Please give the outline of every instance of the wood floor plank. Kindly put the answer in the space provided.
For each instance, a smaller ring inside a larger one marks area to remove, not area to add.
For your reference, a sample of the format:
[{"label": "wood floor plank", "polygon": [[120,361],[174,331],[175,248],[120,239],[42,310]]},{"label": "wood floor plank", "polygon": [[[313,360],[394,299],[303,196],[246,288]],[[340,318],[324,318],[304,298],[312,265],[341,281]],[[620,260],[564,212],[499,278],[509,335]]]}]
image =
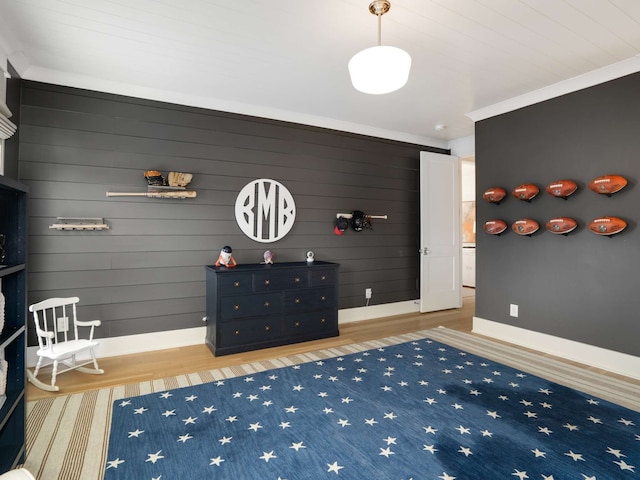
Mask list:
[{"label": "wood floor plank", "polygon": [[340,325],[340,335],[337,337],[217,357],[214,357],[204,343],[190,346],[99,359],[100,367],[106,371],[103,375],[89,375],[77,371],[73,371],[60,375],[57,380],[57,384],[60,388],[60,392],[48,392],[38,389],[28,382],[26,394],[28,401],[131,383],[139,382],[243,364],[368,341],[440,326],[470,332],[472,328],[472,320],[475,310],[475,297],[465,297],[462,308],[422,314],[416,313],[348,323]]}]

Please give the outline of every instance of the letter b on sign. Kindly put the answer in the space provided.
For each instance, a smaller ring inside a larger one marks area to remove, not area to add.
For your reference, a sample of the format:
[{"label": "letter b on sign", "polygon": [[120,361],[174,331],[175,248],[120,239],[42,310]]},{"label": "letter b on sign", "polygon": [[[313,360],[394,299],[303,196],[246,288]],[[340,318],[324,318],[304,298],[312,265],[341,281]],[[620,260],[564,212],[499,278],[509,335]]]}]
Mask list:
[{"label": "letter b on sign", "polygon": [[264,243],[274,242],[284,237],[291,229],[294,223],[296,212],[295,203],[291,194],[283,185],[276,181],[268,179],[258,179],[247,184],[238,194],[235,205],[235,212],[236,222],[244,234],[256,241]]}]

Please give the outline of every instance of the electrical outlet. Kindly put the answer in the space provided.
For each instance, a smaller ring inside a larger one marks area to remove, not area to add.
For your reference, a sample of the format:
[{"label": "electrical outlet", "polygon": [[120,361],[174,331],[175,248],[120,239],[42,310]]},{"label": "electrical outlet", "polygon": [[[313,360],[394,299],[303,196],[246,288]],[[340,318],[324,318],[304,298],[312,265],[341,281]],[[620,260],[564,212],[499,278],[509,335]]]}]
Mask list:
[{"label": "electrical outlet", "polygon": [[514,317],[518,317],[518,305],[516,304],[510,304],[510,316]]},{"label": "electrical outlet", "polygon": [[372,289],[370,288],[366,288],[365,293],[365,298],[367,299],[371,299],[372,295]]},{"label": "electrical outlet", "polygon": [[57,320],[57,331],[60,332],[64,332],[68,331],[69,328],[68,323],[68,317],[59,317],[55,320]]}]

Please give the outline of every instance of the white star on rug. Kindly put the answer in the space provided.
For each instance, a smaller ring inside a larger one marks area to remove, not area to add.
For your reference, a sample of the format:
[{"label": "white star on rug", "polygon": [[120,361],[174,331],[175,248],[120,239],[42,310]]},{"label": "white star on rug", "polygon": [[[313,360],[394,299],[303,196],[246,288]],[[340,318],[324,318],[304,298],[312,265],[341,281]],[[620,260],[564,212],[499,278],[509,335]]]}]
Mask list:
[{"label": "white star on rug", "polygon": [[160,395],[160,398],[166,399],[171,397],[173,394],[169,392],[165,392]]},{"label": "white star on rug", "polygon": [[549,436],[550,435],[554,432],[547,427],[538,427],[538,429],[539,433],[543,433]]},{"label": "white star on rug", "polygon": [[374,418],[370,418],[372,419],[365,419],[365,424],[372,426],[378,423]]},{"label": "white star on rug", "polygon": [[119,465],[125,462],[125,460],[122,460],[119,458],[114,459],[116,460],[108,461],[107,469],[112,468],[118,468]]},{"label": "white star on rug", "polygon": [[219,455],[218,457],[209,459],[211,460],[210,466],[211,465],[221,466],[220,465],[223,461],[224,463],[224,459],[222,459]]},{"label": "white star on rug", "polygon": [[352,425],[347,421],[349,420],[346,419],[339,419],[337,423],[343,427]]},{"label": "white star on rug", "polygon": [[187,434],[179,436],[178,441],[179,442],[186,443],[186,441],[193,438],[190,434],[187,433]]},{"label": "white star on rug", "polygon": [[257,430],[263,428],[260,424],[261,423],[257,422],[250,425],[248,429],[248,430],[252,430],[255,432],[259,431]]},{"label": "white star on rug", "polygon": [[191,395],[187,397],[185,397],[185,401],[189,401],[191,402],[195,401],[198,397],[195,395]]},{"label": "white star on rug", "polygon": [[562,426],[564,427],[571,431],[578,431],[579,429],[579,427],[578,426],[567,423]]},{"label": "white star on rug", "polygon": [[237,421],[237,416],[230,416],[225,419],[228,422],[232,423]]},{"label": "white star on rug", "polygon": [[294,443],[288,448],[293,449],[296,451],[298,451],[301,449],[306,449],[307,447],[303,445],[303,442]]},{"label": "white star on rug", "polygon": [[146,462],[150,462],[154,464],[160,459],[164,458],[165,457],[159,454],[163,451],[161,450],[160,450],[154,454],[147,454],[149,458],[146,460],[144,461]]},{"label": "white star on rug", "polygon": [[534,454],[536,458],[542,457],[545,458],[546,454],[546,452],[541,451],[537,448],[533,450],[531,450]]},{"label": "white star on rug", "polygon": [[263,455],[259,457],[261,459],[268,463],[270,459],[277,458],[276,454],[275,456],[273,450],[269,452],[263,452]]},{"label": "white star on rug", "polygon": [[147,408],[143,407],[141,407],[139,408],[134,410],[134,414],[140,414],[140,415],[147,411]]},{"label": "white star on rug", "polygon": [[459,450],[458,451],[459,453],[463,453],[467,458],[470,455],[472,455],[470,448],[461,446]]},{"label": "white star on rug", "polygon": [[339,466],[336,460],[333,464],[328,464],[326,465],[330,468],[326,471],[329,472],[335,472],[337,475],[339,471],[339,470],[344,468],[344,466]]},{"label": "white star on rug", "polygon": [[390,455],[395,455],[395,453],[390,450],[390,447],[388,447],[384,449],[380,447],[380,451],[379,455],[389,458]]},{"label": "white star on rug", "polygon": [[218,440],[219,441],[221,445],[230,444],[233,437],[227,437],[225,436]]},{"label": "white star on rug", "polygon": [[574,461],[579,461],[577,460],[584,461],[585,461],[581,454],[579,453],[575,453],[571,450],[563,455],[567,456],[571,457]]},{"label": "white star on rug", "polygon": [[437,449],[436,449],[434,445],[423,445],[423,449],[424,451],[428,451],[433,454],[437,451],[439,450]]},{"label": "white star on rug", "polygon": [[435,434],[437,431],[437,429],[435,429],[431,426],[427,426],[429,427],[423,427],[423,428],[425,431],[425,433],[430,433]]},{"label": "white star on rug", "polygon": [[526,472],[527,471],[520,471],[516,469],[512,475],[512,476],[516,476],[520,478],[520,480],[527,479],[529,478]]},{"label": "white star on rug", "polygon": [[139,437],[140,434],[145,432],[142,430],[136,429],[135,431],[129,432],[127,433],[129,434],[128,438],[137,437]]},{"label": "white star on rug", "polygon": [[290,406],[290,407],[285,408],[285,412],[288,413],[296,413],[296,412],[299,408],[294,406]]},{"label": "white star on rug", "polygon": [[195,424],[197,419],[197,417],[188,417],[188,418],[181,420],[186,424],[184,425],[191,424]]},{"label": "white star on rug", "polygon": [[397,414],[396,416],[393,412],[388,412],[390,413],[385,413],[384,416],[385,419],[390,419],[392,420],[397,418]]},{"label": "white star on rug", "polygon": [[627,470],[632,472],[635,473],[635,469],[634,471],[635,466],[627,464],[624,460],[619,460],[621,461],[614,461],[613,463],[617,464],[620,468],[622,470]]},{"label": "white star on rug", "polygon": [[283,429],[288,428],[292,427],[291,426],[290,422],[282,422],[278,425]]},{"label": "white star on rug", "polygon": [[398,440],[394,437],[391,437],[389,436],[385,439],[382,440],[388,444],[386,445],[396,444],[396,440]]},{"label": "white star on rug", "polygon": [[620,450],[618,449],[612,449],[611,447],[607,447],[607,453],[614,455],[617,458],[626,457],[626,455],[622,454]]},{"label": "white star on rug", "polygon": [[449,475],[445,472],[443,472],[443,475],[438,477],[439,478],[445,480],[456,480],[456,477],[451,476]]},{"label": "white star on rug", "polygon": [[168,410],[163,413],[162,412],[162,416],[168,417],[174,415],[175,415],[175,410]]},{"label": "white star on rug", "polygon": [[216,409],[212,404],[211,406],[207,407],[204,408],[202,412],[202,413],[206,413],[210,414],[217,410]]},{"label": "white star on rug", "polygon": [[464,427],[460,425],[460,426],[456,428],[460,433],[461,434],[470,434],[470,429],[466,427]]}]

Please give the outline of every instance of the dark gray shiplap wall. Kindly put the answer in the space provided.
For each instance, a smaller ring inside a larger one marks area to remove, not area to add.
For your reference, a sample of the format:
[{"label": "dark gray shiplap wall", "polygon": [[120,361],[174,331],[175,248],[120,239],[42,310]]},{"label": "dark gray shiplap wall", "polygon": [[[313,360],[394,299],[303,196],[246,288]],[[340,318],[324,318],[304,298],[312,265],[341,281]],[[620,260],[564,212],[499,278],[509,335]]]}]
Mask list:
[{"label": "dark gray shiplap wall", "polygon": [[[223,245],[231,245],[238,263],[259,263],[266,248],[275,251],[276,261],[304,261],[306,250],[314,250],[317,259],[341,263],[339,309],[363,306],[365,287],[373,288],[372,305],[418,299],[419,258],[417,254],[419,231],[419,152],[443,150],[312,127],[26,81],[22,85],[20,128],[20,179],[31,188],[29,229],[29,302],[53,296],[79,295],[84,316],[104,320],[99,336],[108,337],[202,326],[205,301],[204,265],[213,263]],[[284,239],[267,245],[245,237],[234,221],[234,202],[242,186],[257,178],[271,178],[285,185],[293,196],[298,210],[294,227]],[[189,188],[197,191],[196,199],[170,200],[139,198],[106,198],[106,191],[146,191],[143,170],[192,172],[195,176]],[[355,210],[388,215],[388,221],[374,221],[374,231],[333,233],[335,213]],[[60,231],[48,229],[57,217],[104,217],[111,229],[99,232]]]},{"label": "dark gray shiplap wall", "polygon": [[[502,218],[510,223],[522,217],[531,217],[543,225],[549,219],[560,215],[574,217],[579,223],[579,228],[568,236],[554,235],[542,229],[531,237],[521,237],[510,231],[498,237],[479,232],[477,236],[477,280],[476,313],[478,317],[617,351],[640,356],[639,288],[640,282],[640,233],[638,229],[640,218],[640,74],[635,74],[479,122],[476,126],[476,165],[478,226],[493,218]],[[579,190],[565,201],[543,192],[529,204],[509,196],[501,205],[487,204],[480,196],[491,186],[502,186],[509,191],[521,183],[534,183],[543,189],[551,182],[566,178],[578,181]],[[586,229],[586,223],[603,215],[620,216],[628,222],[628,229],[611,238],[595,235]],[[586,184],[595,177],[611,173],[625,176],[630,184],[612,197],[592,193]],[[509,303],[519,304],[519,318],[509,317]]]}]

